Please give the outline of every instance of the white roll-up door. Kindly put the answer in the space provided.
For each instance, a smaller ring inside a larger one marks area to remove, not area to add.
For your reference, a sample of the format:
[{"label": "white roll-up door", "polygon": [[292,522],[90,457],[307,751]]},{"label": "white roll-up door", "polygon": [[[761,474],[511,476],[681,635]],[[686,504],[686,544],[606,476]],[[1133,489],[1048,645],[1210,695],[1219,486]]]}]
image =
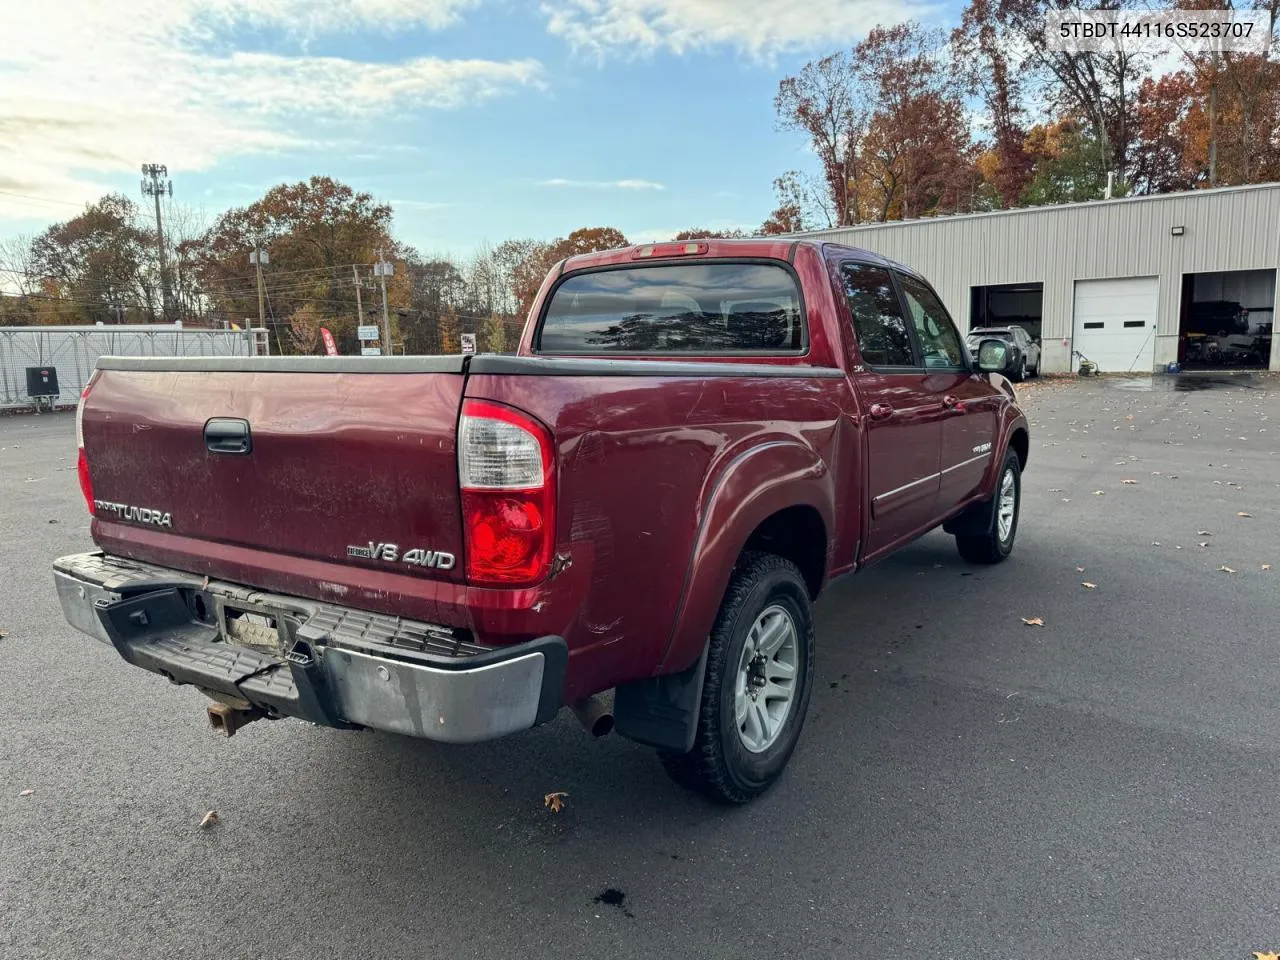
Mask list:
[{"label": "white roll-up door", "polygon": [[1153,371],[1157,315],[1157,277],[1076,281],[1074,295],[1074,336],[1073,349],[1097,365],[1100,372],[1136,372],[1149,373]]}]

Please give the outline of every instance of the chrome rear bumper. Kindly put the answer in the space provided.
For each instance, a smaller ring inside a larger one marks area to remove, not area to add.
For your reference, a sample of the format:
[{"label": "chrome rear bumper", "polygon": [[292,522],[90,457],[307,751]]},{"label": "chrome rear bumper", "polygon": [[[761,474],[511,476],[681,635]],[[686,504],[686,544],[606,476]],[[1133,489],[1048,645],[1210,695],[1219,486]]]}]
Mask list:
[{"label": "chrome rear bumper", "polygon": [[365,727],[441,741],[472,742],[496,738],[550,720],[560,708],[567,653],[563,639],[550,636],[510,647],[482,648],[448,628],[297,598],[281,596],[94,552],[64,557],[54,562],[54,578],[64,615],[72,626],[115,648],[128,662],[180,684],[191,684],[221,698],[234,697],[272,716],[291,716],[335,727]]}]

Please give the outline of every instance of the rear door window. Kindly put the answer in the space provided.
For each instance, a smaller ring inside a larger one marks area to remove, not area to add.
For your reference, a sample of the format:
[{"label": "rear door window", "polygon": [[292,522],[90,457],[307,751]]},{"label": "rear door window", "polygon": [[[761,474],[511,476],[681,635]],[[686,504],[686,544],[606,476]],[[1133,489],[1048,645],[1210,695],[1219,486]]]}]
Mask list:
[{"label": "rear door window", "polygon": [[735,353],[770,355],[800,353],[806,345],[801,297],[793,275],[782,265],[718,261],[695,264],[669,264],[608,269],[572,275],[557,286],[546,309],[537,344],[540,352],[553,354],[666,353],[712,354]]},{"label": "rear door window", "polygon": [[851,312],[861,355],[864,362],[874,367],[913,367],[915,363],[911,340],[890,272],[882,267],[853,262],[841,263],[841,276],[845,296]]}]

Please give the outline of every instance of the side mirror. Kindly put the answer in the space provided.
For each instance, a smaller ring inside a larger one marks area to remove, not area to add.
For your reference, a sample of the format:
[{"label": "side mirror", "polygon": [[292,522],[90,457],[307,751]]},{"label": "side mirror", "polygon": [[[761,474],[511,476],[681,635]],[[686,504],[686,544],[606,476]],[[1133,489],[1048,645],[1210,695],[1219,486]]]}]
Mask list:
[{"label": "side mirror", "polygon": [[976,362],[980,371],[990,373],[1004,373],[1009,367],[1011,358],[1008,346],[1004,341],[994,338],[987,338],[980,341],[978,345]]}]

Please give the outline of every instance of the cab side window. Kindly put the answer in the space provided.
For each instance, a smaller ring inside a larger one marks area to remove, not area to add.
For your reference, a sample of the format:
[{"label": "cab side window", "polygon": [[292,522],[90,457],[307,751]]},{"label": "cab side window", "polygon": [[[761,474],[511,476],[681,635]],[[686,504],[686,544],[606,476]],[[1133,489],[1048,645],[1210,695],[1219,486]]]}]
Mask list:
[{"label": "cab side window", "polygon": [[964,368],[965,360],[960,338],[948,314],[940,301],[929,287],[912,276],[898,274],[909,312],[920,343],[926,368]]},{"label": "cab side window", "polygon": [[911,367],[916,365],[908,327],[889,271],[880,267],[847,261],[840,266],[842,284],[852,317],[861,355],[864,362],[874,367]]}]

